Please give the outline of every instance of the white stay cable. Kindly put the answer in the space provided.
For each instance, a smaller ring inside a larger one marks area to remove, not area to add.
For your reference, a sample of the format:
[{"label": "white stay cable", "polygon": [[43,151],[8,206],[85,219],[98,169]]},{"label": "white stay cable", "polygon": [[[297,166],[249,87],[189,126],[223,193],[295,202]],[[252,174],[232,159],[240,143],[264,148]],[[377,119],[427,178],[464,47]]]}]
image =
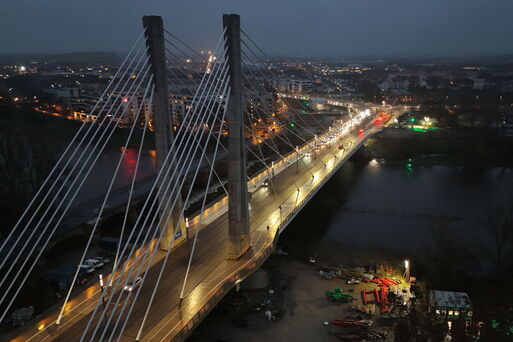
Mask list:
[{"label": "white stay cable", "polygon": [[[39,203],[37,207],[21,232],[14,243],[10,243],[10,249],[5,257],[0,264],[0,268],[1,270],[16,247],[23,237],[30,226],[32,233],[35,233],[39,224],[35,226],[31,226],[32,220],[36,217],[40,210],[45,204],[46,199],[51,195],[54,187],[58,184],[60,179],[73,159],[75,154],[84,141],[91,130],[95,127],[94,135],[100,130],[102,124],[98,125],[90,124],[85,134],[82,138],[70,157],[66,156],[66,151],[68,151],[78,136],[78,132],[68,146],[65,152],[61,156],[60,160],[67,157],[65,165],[60,170],[59,174],[55,179],[50,188],[45,191],[45,196]],[[60,192],[68,180],[72,175],[72,171],[68,173],[66,178],[60,187],[58,192]],[[29,205],[17,223],[15,227],[19,227],[20,224],[24,216],[29,210],[31,205]],[[88,147],[86,147],[77,161],[75,165],[80,161]],[[52,174],[50,174],[45,181],[46,182],[51,178]],[[2,250],[9,239],[6,239],[1,250]],[[108,102],[107,100],[100,111],[100,113],[103,109]],[[38,191],[39,194],[45,186],[42,186]],[[28,238],[24,238],[27,243],[33,234]],[[61,165],[57,165],[54,168],[55,171]],[[93,109],[93,110],[98,106],[99,100]],[[80,129],[86,126],[83,124]],[[51,204],[47,206],[47,211]],[[115,88],[119,85],[119,81]],[[107,88],[104,93],[107,91],[108,87]],[[43,215],[42,219],[46,215]],[[13,229],[12,234],[14,231],[14,227]],[[20,252],[18,256],[22,253]]]},{"label": "white stay cable", "polygon": [[[145,202],[141,211],[142,213],[146,212],[148,205],[152,207],[147,211],[152,212],[153,208],[159,197],[163,188],[159,187],[156,196],[153,197],[153,204],[150,200],[152,194],[154,193],[158,183],[160,183],[160,178],[167,173],[171,166],[169,162],[172,155],[168,154],[164,162],[164,167],[159,170],[156,181],[153,185],[147,201]],[[177,135],[177,139],[174,140],[171,147],[171,151],[175,149],[180,150],[180,146],[185,141],[179,138],[181,133],[187,126],[185,123],[180,126]],[[92,322],[92,320],[99,308],[100,301],[99,301],[87,325],[86,332]],[[192,116],[192,106],[187,112],[184,118],[184,121],[195,119]],[[206,83],[207,79],[211,78],[214,74],[205,74],[202,80],[202,84]],[[135,250],[135,244],[128,255],[127,259],[130,259]],[[135,228],[139,225],[142,218],[140,214],[135,224]],[[133,229],[129,235],[128,240],[132,241],[132,237],[136,229]],[[124,255],[128,247],[127,243],[120,254],[120,255]],[[142,231],[143,230],[139,230],[137,237],[138,242]],[[198,98],[200,93],[198,88],[195,98]],[[145,239],[146,241],[150,232],[148,229]],[[117,287],[120,281],[119,277],[115,285]],[[118,263],[114,272],[119,268],[120,263]],[[179,147],[175,147],[178,141]],[[112,298],[109,298],[109,303],[111,302]],[[147,217],[144,220],[145,223],[147,221]],[[83,334],[82,341],[85,336],[85,334]]]},{"label": "white stay cable", "polygon": [[[70,199],[60,217],[54,226],[40,250],[22,281],[15,294],[12,298],[1,318],[0,321],[3,319],[29,275],[35,265],[39,259],[44,250],[63,218],[65,214],[78,194],[78,192],[84,183],[99,157],[103,151],[114,132],[112,129],[100,150],[96,155],[94,160],[87,171],[74,193]],[[32,253],[50,225],[57,212],[56,210],[33,246],[31,253]],[[12,280],[11,284],[9,285],[8,289],[0,300],[0,305],[4,301],[7,295],[14,284],[16,280]],[[64,196],[62,202],[68,197],[75,182],[73,183]],[[26,264],[29,258],[24,260],[23,264],[20,268],[16,277],[16,279]],[[141,81],[145,78],[149,69],[147,69],[142,78]],[[104,131],[98,142],[101,140],[106,131]],[[124,115],[126,110],[122,111]],[[140,86],[141,82],[140,82],[137,88]],[[86,164],[84,164],[83,169]]]},{"label": "white stay cable", "polygon": [[[165,209],[163,212],[167,213],[167,219],[163,216],[161,216],[154,232],[152,240],[155,239],[155,236],[159,230],[158,227],[165,227],[162,225],[165,221],[166,226],[170,218],[174,207],[177,201],[177,197],[166,196],[168,199],[166,204],[164,205]],[[147,271],[152,264],[152,262],[156,254],[156,250],[154,250],[147,263],[146,270],[143,277],[142,281],[133,303],[138,299],[140,289],[144,283]],[[198,150],[199,144],[195,144],[194,151],[191,156],[192,159],[187,163],[189,164],[182,167],[182,171],[186,166],[188,173],[193,164],[194,158]],[[129,293],[123,305],[121,313],[118,315],[118,319],[116,321],[116,327],[118,325],[129,299],[132,293]],[[206,113],[211,106],[212,101],[219,97],[219,92],[214,96],[207,97],[210,99],[210,104],[204,108]],[[180,190],[183,186],[185,182],[185,177],[178,186],[178,193],[180,193]],[[164,229],[162,231],[155,245],[159,245],[162,238]],[[178,218],[178,222],[182,222],[181,221],[183,217],[183,213],[185,210],[185,205],[182,210],[182,215]],[[135,274],[141,274],[141,268],[145,265],[141,263],[138,270]],[[196,172],[194,178],[195,179],[201,163],[199,162],[196,167]],[[170,193],[172,194],[176,192],[175,188],[177,187],[176,183]],[[142,258],[146,256],[150,252],[147,248]],[[226,78],[227,68],[223,67],[225,70],[223,78],[224,79]],[[205,131],[201,130],[199,141],[201,139]],[[156,216],[155,216],[149,226],[153,226]],[[170,186],[169,182],[165,191],[168,192]],[[173,238],[172,244],[169,250],[171,250],[175,240]],[[133,306],[133,304],[128,314],[130,316]],[[190,195],[190,192],[185,202],[187,203]],[[211,109],[209,112],[211,117],[213,113]],[[209,129],[209,137],[212,131]],[[226,84],[225,89],[226,89],[227,82],[221,82]],[[213,122],[215,122],[215,117],[214,115]],[[135,261],[132,267],[136,265]],[[189,150],[188,156],[191,154]],[[190,190],[192,190],[192,186],[191,184]],[[120,298],[119,297],[117,303],[118,303]],[[171,201],[173,203],[170,205]],[[123,325],[124,330],[125,325]],[[218,109],[220,108],[218,105]],[[131,269],[130,275],[132,271]],[[110,323],[110,317],[109,320]]]},{"label": "white stay cable", "polygon": [[[92,156],[104,135],[106,134],[111,124],[114,120],[110,120],[107,126],[103,131],[100,137],[96,142],[95,146],[83,164],[77,175],[73,180],[71,184],[62,198],[57,208],[52,208],[53,203],[57,200],[57,197],[63,189],[63,187],[57,192],[36,225],[36,228],[32,227],[32,231],[21,249],[16,256],[5,276],[0,283],[0,288],[6,279],[11,279],[13,284],[23,269],[24,266],[30,257],[53,220],[58,211],[66,201],[68,204],[67,208],[62,212],[59,221],[55,226],[59,226],[58,225],[66,213],[72,201],[67,202],[67,198],[72,190],[80,175],[86,167],[87,163]],[[13,278],[8,276],[22,255],[24,250],[31,241],[32,237],[36,232],[38,227],[42,224],[44,219],[51,209],[53,213],[42,232],[39,233],[37,240],[33,245],[29,255],[25,259],[22,267],[18,269],[18,274]],[[73,198],[75,198],[78,192],[85,181],[83,177],[80,186],[75,191]],[[67,180],[74,171],[78,164],[75,164],[65,180]],[[82,153],[82,156],[90,146],[91,139]],[[116,126],[116,123],[112,129],[109,139]],[[52,235],[50,235],[47,240],[49,241]],[[1,304],[5,296],[0,301]],[[52,233],[55,231],[56,227],[55,227]],[[133,83],[130,88],[131,91]],[[92,168],[94,164],[89,167]]]},{"label": "white stay cable", "polygon": [[[4,250],[4,248],[9,241],[15,233],[17,229],[45,187],[61,164],[65,156],[72,147],[82,131],[88,124],[87,122],[83,122],[80,127],[71,140],[64,151],[61,155],[44,181],[37,191],[36,193],[23,212],[13,228],[11,230],[8,235],[4,240],[0,248],[0,252]],[[101,100],[107,93],[109,88],[113,85],[115,80],[140,40],[144,33],[141,33],[129,52],[114,75],[112,80],[107,86],[100,97]],[[92,109],[90,113],[94,113],[100,101],[98,101]],[[56,181],[60,178],[60,174]],[[65,169],[65,166],[61,171]],[[38,210],[36,208],[36,213]]]},{"label": "white stay cable", "polygon": [[[142,134],[136,161],[134,172],[132,179],[125,213],[120,234],[119,242],[117,246],[115,258],[113,264],[112,272],[115,269],[118,263],[121,244],[128,219],[128,215],[131,203],[131,201],[139,169],[140,160],[143,149],[145,137],[148,125],[148,118],[145,116],[145,120]],[[150,97],[152,99],[153,97],[153,88]],[[150,99],[149,103],[153,103]]]},{"label": "white stay cable", "polygon": [[[77,280],[80,269],[80,267],[83,263],[90,246],[93,237],[99,223],[108,200],[113,186],[124,158],[127,149],[123,149],[117,164],[98,214],[97,218],[89,236],[89,238],[83,252],[75,273],[70,287],[66,296],[58,317],[55,324],[59,325],[64,313],[65,307],[70,297],[72,291]],[[137,110],[137,113],[125,142],[124,146],[128,146],[137,123],[149,89],[152,82],[153,76],[150,76],[148,83],[144,92],[143,98]],[[150,101],[153,96],[154,88],[155,87],[151,86],[152,90],[151,89]]]},{"label": "white stay cable", "polygon": [[[198,222],[196,226],[194,238],[188,263],[180,295],[180,299],[183,299],[189,273],[197,241],[198,234],[201,228],[202,221],[204,213],[208,192],[214,168],[212,164],[209,174],[207,182],[205,194],[204,195],[199,217]],[[217,138],[216,146],[214,152],[214,160],[215,160],[218,150],[221,134],[221,129]],[[221,122],[223,122],[226,114],[226,105]],[[225,102],[228,103],[229,99],[229,94]],[[142,331],[144,320],[140,330]],[[228,88],[228,95],[230,91]]]},{"label": "white stay cable", "polygon": [[[159,285],[164,272],[165,267],[171,251],[174,245],[175,240],[173,238],[170,248],[166,251],[166,255],[163,262],[157,279],[153,289],[151,297],[148,303],[147,308],[137,335],[135,340],[140,340],[143,329],[152,305]],[[121,331],[121,335],[125,328],[128,320],[134,307],[140,293],[141,286],[133,301],[124,324]],[[188,201],[192,193],[193,187],[200,168],[199,163],[195,172],[194,178],[190,186],[185,203]],[[209,176],[209,180],[205,194],[204,199],[206,199],[207,194],[211,176],[213,172],[210,172]],[[179,222],[183,219],[185,208],[182,208],[178,222]],[[212,134],[212,130],[209,130],[208,136],[206,140],[206,145],[210,140]],[[165,219],[164,225],[167,225],[170,220],[171,216],[169,214],[166,220]],[[225,104],[223,115],[223,121],[225,116],[227,107]],[[217,117],[219,112],[220,106],[218,106],[215,117]],[[179,225],[174,226],[173,235],[179,226]],[[148,274],[148,266],[147,266],[145,274],[143,278]],[[217,152],[217,143],[215,153]],[[201,156],[205,156],[204,152]],[[225,92],[228,88],[225,88]],[[226,98],[229,96],[227,94]],[[155,254],[151,257],[153,258]],[[203,207],[204,209],[204,202]]]}]

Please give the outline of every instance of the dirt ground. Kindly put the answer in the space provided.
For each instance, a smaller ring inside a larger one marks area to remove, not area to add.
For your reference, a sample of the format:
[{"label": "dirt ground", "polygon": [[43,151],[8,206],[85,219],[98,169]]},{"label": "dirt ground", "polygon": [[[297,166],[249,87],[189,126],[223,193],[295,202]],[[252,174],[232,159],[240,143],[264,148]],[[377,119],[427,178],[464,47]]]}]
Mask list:
[{"label": "dirt ground", "polygon": [[[329,330],[336,329],[330,323],[327,327],[324,323],[337,319],[345,320],[350,319],[356,320],[367,319],[373,320],[372,330],[380,333],[387,332],[387,341],[393,341],[392,333],[393,325],[386,326],[390,320],[380,318],[379,310],[376,306],[373,316],[369,316],[350,309],[362,304],[361,290],[368,290],[376,288],[376,284],[363,284],[347,285],[345,279],[336,279],[328,280],[319,278],[319,265],[310,265],[306,262],[301,262],[289,256],[279,256],[273,255],[262,268],[268,272],[270,283],[268,288],[257,290],[242,290],[237,293],[230,293],[194,332],[188,341],[227,341],[231,342],[246,341],[340,341],[335,335],[331,334]],[[332,290],[337,287],[341,287],[342,291],[353,295],[354,299],[351,303],[340,303],[328,301],[325,295],[325,290]],[[278,310],[275,321],[268,321],[260,304],[270,297],[274,303],[284,309],[283,313]],[[273,290],[275,294],[269,295],[269,289]]]}]

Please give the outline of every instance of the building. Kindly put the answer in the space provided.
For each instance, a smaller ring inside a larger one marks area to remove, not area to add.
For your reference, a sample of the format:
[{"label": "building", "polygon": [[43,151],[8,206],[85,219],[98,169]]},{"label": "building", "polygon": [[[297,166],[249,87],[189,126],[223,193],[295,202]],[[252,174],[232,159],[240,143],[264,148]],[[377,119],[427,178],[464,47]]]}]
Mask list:
[{"label": "building", "polygon": [[291,92],[298,93],[305,93],[309,92],[313,89],[313,85],[312,81],[308,80],[300,79],[292,79],[287,81],[287,90]]},{"label": "building", "polygon": [[468,295],[463,292],[456,292],[433,290],[430,292],[429,307],[429,312],[433,314],[438,320],[445,321],[471,321],[472,319],[473,311],[472,304]]}]

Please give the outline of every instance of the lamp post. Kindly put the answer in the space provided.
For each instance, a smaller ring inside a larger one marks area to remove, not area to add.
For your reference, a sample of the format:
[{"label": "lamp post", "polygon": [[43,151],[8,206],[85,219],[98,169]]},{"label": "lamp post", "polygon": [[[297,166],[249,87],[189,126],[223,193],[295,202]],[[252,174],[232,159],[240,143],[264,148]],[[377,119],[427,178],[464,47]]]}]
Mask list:
[{"label": "lamp post", "polygon": [[102,301],[103,307],[105,310],[105,303],[104,292],[104,288],[103,275],[101,274],[99,274],[99,280],[100,284]]},{"label": "lamp post", "polygon": [[409,260],[404,260],[405,271],[405,275],[404,277],[407,283],[411,282],[410,281],[410,267]]},{"label": "lamp post", "polygon": [[[107,319],[107,317],[106,306],[104,292],[104,288],[103,275],[101,274],[99,274],[99,278],[101,291],[102,305],[103,305],[105,322],[109,321]],[[110,281],[109,282],[110,284]]]},{"label": "lamp post", "polygon": [[296,173],[299,173],[299,148],[300,147],[296,146]]}]

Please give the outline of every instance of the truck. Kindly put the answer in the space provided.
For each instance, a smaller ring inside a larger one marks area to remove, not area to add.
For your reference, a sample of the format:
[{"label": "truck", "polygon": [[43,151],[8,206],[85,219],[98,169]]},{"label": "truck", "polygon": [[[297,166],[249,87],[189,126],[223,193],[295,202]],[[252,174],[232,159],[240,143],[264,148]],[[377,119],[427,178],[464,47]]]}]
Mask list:
[{"label": "truck", "polygon": [[327,290],[325,294],[328,300],[332,302],[336,301],[340,302],[345,303],[349,302],[353,300],[353,297],[349,294],[342,292],[341,288],[336,287],[333,291]]}]

